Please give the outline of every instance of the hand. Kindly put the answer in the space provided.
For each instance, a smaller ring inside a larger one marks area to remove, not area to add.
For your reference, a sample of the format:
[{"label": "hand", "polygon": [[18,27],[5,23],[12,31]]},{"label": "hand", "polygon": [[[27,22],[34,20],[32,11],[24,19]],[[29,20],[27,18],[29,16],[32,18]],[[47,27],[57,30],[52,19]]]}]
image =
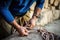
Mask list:
[{"label": "hand", "polygon": [[35,26],[36,20],[34,18],[30,20],[29,23],[30,26],[28,27],[31,29]]},{"label": "hand", "polygon": [[16,29],[19,33],[22,37],[23,36],[28,35],[28,30],[25,28],[19,25],[16,21],[15,19],[13,22],[10,23],[15,27],[13,28],[17,28]]},{"label": "hand", "polygon": [[19,32],[20,36],[27,36],[28,34],[28,30],[25,28],[21,26],[21,27],[16,30]]}]

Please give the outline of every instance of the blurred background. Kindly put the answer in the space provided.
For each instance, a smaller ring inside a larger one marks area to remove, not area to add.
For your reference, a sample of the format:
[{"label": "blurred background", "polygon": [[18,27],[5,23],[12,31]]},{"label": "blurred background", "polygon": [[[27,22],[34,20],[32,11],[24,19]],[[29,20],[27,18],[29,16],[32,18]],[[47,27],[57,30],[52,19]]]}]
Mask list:
[{"label": "blurred background", "polygon": [[[41,14],[39,19],[37,20],[36,25],[41,25],[38,27],[44,27],[49,31],[54,33],[60,35],[60,0],[45,0],[45,1]],[[2,20],[0,16],[0,39],[3,38],[7,37],[12,34],[12,30],[13,32],[12,27],[12,26],[6,23],[4,19],[2,23],[1,20]],[[34,2],[30,8],[31,10],[30,9],[27,13],[33,13],[34,11],[34,8],[36,4],[36,2]],[[32,9],[33,11],[31,11]],[[31,12],[29,12],[29,11],[30,11]],[[4,26],[3,27],[3,25],[4,25]],[[6,26],[7,25],[9,26]]]}]

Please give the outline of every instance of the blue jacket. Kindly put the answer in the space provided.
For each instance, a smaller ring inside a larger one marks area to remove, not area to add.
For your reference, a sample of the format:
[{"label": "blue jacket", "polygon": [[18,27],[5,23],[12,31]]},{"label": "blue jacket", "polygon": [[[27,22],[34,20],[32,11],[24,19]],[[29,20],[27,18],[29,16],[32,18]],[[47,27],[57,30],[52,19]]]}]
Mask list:
[{"label": "blue jacket", "polygon": [[10,0],[0,0],[0,14],[4,17],[7,22],[12,22],[14,20],[14,16],[12,15],[24,15],[27,10],[29,10],[29,8],[33,3],[34,2],[36,1],[37,3],[36,7],[38,7],[42,9],[44,1],[45,0],[12,0],[14,1]]}]

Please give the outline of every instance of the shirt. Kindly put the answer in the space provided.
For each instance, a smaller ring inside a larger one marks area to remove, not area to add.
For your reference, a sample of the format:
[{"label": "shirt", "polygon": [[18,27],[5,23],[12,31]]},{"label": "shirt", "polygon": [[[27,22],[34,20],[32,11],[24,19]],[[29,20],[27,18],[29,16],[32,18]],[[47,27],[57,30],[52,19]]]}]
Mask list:
[{"label": "shirt", "polygon": [[33,3],[34,2],[36,1],[37,5],[36,3],[36,7],[41,8],[42,10],[43,4],[45,0],[0,0],[0,13],[4,18],[7,22],[12,22],[14,20],[14,16],[12,15],[24,15],[27,10],[29,10],[30,7]]}]

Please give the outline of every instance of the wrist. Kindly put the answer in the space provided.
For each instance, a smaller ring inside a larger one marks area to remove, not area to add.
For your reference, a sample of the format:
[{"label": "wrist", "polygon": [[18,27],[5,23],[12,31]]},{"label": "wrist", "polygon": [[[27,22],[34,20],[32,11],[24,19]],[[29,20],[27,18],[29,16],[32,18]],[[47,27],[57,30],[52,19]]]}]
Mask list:
[{"label": "wrist", "polygon": [[37,17],[36,16],[32,16],[32,19],[37,19]]},{"label": "wrist", "polygon": [[11,24],[13,25],[13,27],[17,29],[21,27],[16,21],[15,19]]},{"label": "wrist", "polygon": [[32,19],[36,21],[38,18],[35,16],[33,16]]},{"label": "wrist", "polygon": [[36,19],[38,19],[40,14],[41,10],[40,8],[36,8],[34,12],[33,17]]}]

